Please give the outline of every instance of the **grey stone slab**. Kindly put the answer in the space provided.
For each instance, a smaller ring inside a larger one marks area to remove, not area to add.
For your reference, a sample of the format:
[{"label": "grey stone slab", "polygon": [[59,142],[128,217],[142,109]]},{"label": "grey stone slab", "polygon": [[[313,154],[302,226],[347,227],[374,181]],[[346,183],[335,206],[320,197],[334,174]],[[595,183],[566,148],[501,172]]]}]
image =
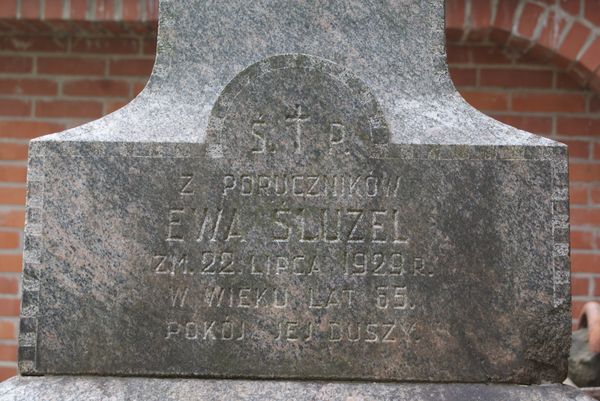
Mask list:
[{"label": "grey stone slab", "polygon": [[594,399],[574,388],[561,385],[534,385],[530,386],[489,384],[399,384],[348,382],[307,382],[178,379],[123,378],[107,377],[62,377],[15,377],[3,383],[0,392],[0,401],[100,401],[113,400],[142,401],[212,401],[229,400],[250,401],[254,400],[337,401],[476,401],[591,401]]},{"label": "grey stone slab", "polygon": [[158,60],[148,88],[131,106],[94,123],[36,140],[31,143],[19,365],[23,374],[69,374],[380,380],[525,383],[560,382],[564,378],[570,338],[567,147],[502,125],[467,107],[451,86],[444,61],[442,1],[214,2],[162,1]]}]

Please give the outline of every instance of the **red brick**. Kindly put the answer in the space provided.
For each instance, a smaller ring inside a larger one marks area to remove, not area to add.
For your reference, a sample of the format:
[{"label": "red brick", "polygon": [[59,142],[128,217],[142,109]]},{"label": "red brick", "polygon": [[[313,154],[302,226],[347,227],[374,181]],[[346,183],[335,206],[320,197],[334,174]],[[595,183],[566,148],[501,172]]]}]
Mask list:
[{"label": "red brick", "polygon": [[570,213],[571,223],[575,226],[596,226],[600,225],[600,209],[596,208],[571,208]]},{"label": "red brick", "polygon": [[472,47],[471,52],[473,59],[474,63],[489,64],[505,64],[511,61],[511,60],[507,53],[500,48],[496,47],[484,46],[479,47]]},{"label": "red brick", "polygon": [[570,234],[571,243],[571,247],[575,249],[579,249],[588,250],[593,249],[594,243],[594,233],[589,231],[578,231],[572,230]]},{"label": "red brick", "polygon": [[140,1],[136,0],[123,0],[122,10],[123,20],[128,21],[137,21],[140,13],[139,6]]},{"label": "red brick", "polygon": [[541,135],[549,135],[552,131],[552,118],[549,117],[518,115],[492,115],[492,117],[504,123],[526,131]]},{"label": "red brick", "polygon": [[600,93],[600,68],[598,68],[592,75],[588,84],[590,88],[593,92]]},{"label": "red brick", "polygon": [[144,39],[143,42],[143,53],[149,55],[156,55],[157,43],[156,37],[151,39]]},{"label": "red brick", "polygon": [[583,309],[583,307],[586,302],[587,301],[572,301],[572,317],[575,319],[579,319],[580,316]]},{"label": "red brick", "polygon": [[450,70],[450,75],[452,80],[456,86],[475,86],[477,78],[477,73],[476,69],[470,68],[464,68],[452,67],[448,70]]},{"label": "red brick", "polygon": [[551,88],[553,81],[553,71],[547,71],[514,69],[498,68],[485,68],[480,70],[480,86],[488,86],[504,88]]},{"label": "red brick", "polygon": [[135,82],[132,88],[133,96],[137,96],[145,87],[147,83],[148,82]]},{"label": "red brick", "polygon": [[[9,272],[18,273],[22,271],[22,256],[19,254],[0,254],[0,272]],[[0,332],[2,330],[0,326]],[[0,333],[0,339],[2,338]]]},{"label": "red brick", "polygon": [[489,92],[461,91],[461,94],[469,104],[480,110],[487,111],[503,111],[508,109],[508,99],[507,95],[503,93]]},{"label": "red brick", "polygon": [[572,271],[575,272],[600,273],[600,254],[584,253],[572,253],[571,259]]},{"label": "red brick", "polygon": [[[570,173],[570,179],[574,181],[596,181],[600,182],[600,163],[570,163],[569,169]],[[600,220],[598,224],[600,225]]]},{"label": "red brick", "polygon": [[32,58],[28,57],[14,56],[0,56],[0,73],[28,73],[32,71],[33,66],[33,62]]},{"label": "red brick", "polygon": [[584,7],[585,13],[585,17],[596,26],[600,26],[600,2],[597,0],[585,0]]},{"label": "red brick", "polygon": [[[0,187],[0,205],[19,205],[21,206],[25,204],[26,189],[23,187]],[[1,176],[0,172],[0,181],[2,181]],[[0,171],[3,169],[0,165]]]},{"label": "red brick", "polygon": [[15,367],[0,367],[0,381],[3,381],[8,379],[16,375],[17,371]]},{"label": "red brick", "polygon": [[449,63],[464,64],[469,63],[471,58],[470,55],[470,47],[457,45],[447,45],[447,59]]},{"label": "red brick", "polygon": [[25,212],[21,209],[16,210],[0,211],[0,227],[7,228],[23,228],[25,219]]},{"label": "red brick", "polygon": [[518,33],[522,36],[528,38],[532,37],[539,20],[542,15],[544,11],[544,8],[535,4],[527,3],[523,9],[518,26]]},{"label": "red brick", "polygon": [[77,58],[71,57],[62,58],[54,57],[42,57],[38,59],[38,72],[46,74],[73,75],[103,75],[105,70],[105,61],[100,59]]},{"label": "red brick", "polygon": [[0,120],[0,137],[24,139],[29,139],[43,135],[61,131],[67,127],[63,124],[38,121],[22,121]]},{"label": "red brick", "polygon": [[540,54],[535,53],[530,50],[524,53],[519,53],[514,56],[518,64],[530,66],[537,66],[549,68],[548,61],[544,59],[540,59]]},{"label": "red brick", "polygon": [[591,33],[590,29],[579,22],[575,22],[571,28],[557,52],[557,61],[564,67],[568,66],[572,62],[574,61],[583,45],[585,44],[588,38]]},{"label": "red brick", "polygon": [[592,203],[596,204],[600,204],[600,187],[595,187],[597,188],[592,188],[590,192]]},{"label": "red brick", "polygon": [[567,25],[567,20],[562,16],[557,15],[555,12],[550,12],[543,28],[536,42],[541,46],[545,48],[553,50],[557,48],[559,44],[559,40],[562,36],[564,30]]},{"label": "red brick", "polygon": [[594,281],[594,296],[600,296],[600,278],[595,278]]},{"label": "red brick", "polygon": [[81,80],[65,82],[63,85],[63,91],[64,95],[82,96],[111,97],[125,97],[129,96],[129,83],[122,81],[117,81],[109,79],[105,79],[101,80]]},{"label": "red brick", "polygon": [[111,61],[109,67],[110,75],[142,76],[145,77],[149,76],[152,70],[154,64],[154,60],[146,59],[126,59],[124,60],[119,60]]},{"label": "red brick", "polygon": [[20,302],[19,298],[0,298],[0,316],[5,316],[18,317],[20,310]]},{"label": "red brick", "polygon": [[0,18],[4,18],[9,19],[15,18],[17,13],[16,12],[17,8],[16,3],[17,5],[17,0],[4,0],[0,1]]},{"label": "red brick", "polygon": [[547,63],[554,55],[553,50],[545,46],[542,46],[539,42],[535,42],[532,47],[528,49],[526,53],[520,58],[519,62],[523,62],[527,61],[527,63],[535,64],[536,62],[539,64],[543,63]]},{"label": "red brick", "polygon": [[593,113],[598,112],[600,112],[600,96],[598,95],[594,95],[590,100],[589,111]]},{"label": "red brick", "polygon": [[2,275],[0,278],[0,293],[4,294],[8,294],[15,295],[19,293],[19,277]]},{"label": "red brick", "polygon": [[561,9],[574,16],[578,16],[580,14],[580,10],[581,6],[580,0],[559,0],[559,4],[561,8]]},{"label": "red brick", "polygon": [[6,37],[0,38],[0,50],[5,51],[12,51],[23,52],[27,51],[44,52],[66,52],[68,47],[68,42],[65,38],[53,36],[8,36]]},{"label": "red brick", "polygon": [[27,160],[27,144],[2,143],[2,146],[0,146],[0,160]]},{"label": "red brick", "polygon": [[512,108],[514,111],[531,112],[581,112],[585,111],[585,106],[586,100],[584,95],[580,94],[541,93],[522,93],[513,95]]},{"label": "red brick", "polygon": [[600,67],[600,36],[598,36],[587,49],[579,60],[579,64],[583,66],[587,70],[592,74],[596,69]]},{"label": "red brick", "polygon": [[70,0],[70,19],[75,20],[84,20],[86,15],[87,7],[87,0]]},{"label": "red brick", "polygon": [[0,249],[11,249],[18,248],[20,245],[20,238],[18,233],[14,232],[4,232],[0,231]]},{"label": "red brick", "polygon": [[16,339],[16,326],[14,322],[13,321],[5,320],[0,320],[0,339],[5,340]]},{"label": "red brick", "polygon": [[488,28],[490,25],[492,13],[491,0],[478,0],[471,3],[471,23],[472,29],[477,29]]},{"label": "red brick", "polygon": [[14,51],[23,52],[27,51],[52,52],[66,52],[68,48],[68,40],[62,37],[37,35],[35,36],[12,36],[0,37],[0,50],[9,51]]},{"label": "red brick", "polygon": [[583,117],[563,117],[559,116],[557,120],[556,130],[558,135],[597,136],[600,132],[600,119],[594,119]]},{"label": "red brick", "polygon": [[17,346],[15,345],[0,345],[0,361],[4,361],[15,362],[17,361]]},{"label": "red brick", "polygon": [[600,160],[600,143],[595,143],[593,146],[592,155],[593,153],[593,159],[598,160]]},{"label": "red brick", "polygon": [[96,9],[95,14],[97,20],[114,20],[114,0],[96,0]]},{"label": "red brick", "polygon": [[571,205],[588,205],[588,196],[589,190],[587,187],[578,185],[576,186],[571,183],[569,190],[569,194],[570,200]]},{"label": "red brick", "polygon": [[511,33],[510,31],[507,31],[501,28],[492,27],[489,33],[489,37],[491,41],[501,46],[504,46],[510,37]]},{"label": "red brick", "polygon": [[556,81],[556,89],[569,89],[576,90],[583,89],[585,86],[578,82],[574,77],[567,73],[561,72],[557,72]]},{"label": "red brick", "polygon": [[157,21],[158,17],[159,6],[159,0],[147,0],[146,7],[147,16],[147,20],[152,21]]},{"label": "red brick", "polygon": [[48,96],[57,94],[57,83],[53,81],[45,79],[0,79],[0,94],[21,95],[46,95]]},{"label": "red brick", "polygon": [[500,31],[505,32],[511,32],[513,27],[514,17],[519,1],[520,0],[505,0],[498,2],[495,19],[492,24]]},{"label": "red brick", "polygon": [[63,15],[63,2],[54,0],[46,0],[45,5],[44,16],[46,20],[57,20],[62,19]]},{"label": "red brick", "polygon": [[46,101],[38,100],[36,104],[36,116],[41,117],[69,117],[92,118],[98,118],[102,116],[102,104],[95,101],[78,101],[54,100]]},{"label": "red brick", "polygon": [[23,183],[26,181],[26,174],[27,172],[26,167],[22,166],[4,165],[0,165],[0,182],[4,182]]},{"label": "red brick", "polygon": [[571,284],[571,293],[576,296],[586,296],[590,295],[589,292],[589,288],[590,280],[587,278],[580,278],[572,277]]},{"label": "red brick", "polygon": [[35,19],[39,18],[39,0],[21,0],[21,9],[20,7],[21,14],[21,18],[26,19]]},{"label": "red brick", "polygon": [[27,116],[31,114],[31,102],[17,99],[0,99],[0,116]]},{"label": "red brick", "polygon": [[117,54],[133,54],[138,52],[140,47],[140,43],[139,39],[129,38],[82,38],[73,43],[72,48],[73,52],[86,53]]},{"label": "red brick", "polygon": [[586,141],[568,140],[569,141],[563,140],[559,140],[567,145],[568,145],[568,153],[570,158],[589,159],[590,157],[590,142]]},{"label": "red brick", "polygon": [[111,113],[125,106],[125,105],[129,103],[126,101],[118,101],[114,102],[110,102],[107,106],[107,113]]}]

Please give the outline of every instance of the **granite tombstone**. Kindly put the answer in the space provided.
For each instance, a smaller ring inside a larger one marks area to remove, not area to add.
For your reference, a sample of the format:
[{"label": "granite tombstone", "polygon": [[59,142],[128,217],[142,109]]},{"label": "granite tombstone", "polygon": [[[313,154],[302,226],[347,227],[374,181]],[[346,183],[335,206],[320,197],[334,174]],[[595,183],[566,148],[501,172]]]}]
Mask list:
[{"label": "granite tombstone", "polygon": [[[19,363],[22,375],[75,375],[407,381],[473,383],[559,383],[565,376],[570,334],[567,157],[564,145],[514,129],[479,114],[462,100],[450,82],[445,62],[442,1],[228,1],[162,0],[157,62],[148,86],[130,105],[94,123],[32,141],[30,149],[28,204]],[[308,393],[330,391],[332,400],[347,392],[382,399],[393,393],[400,397],[463,397],[474,392],[488,399],[513,398],[558,399],[570,392],[562,388],[408,385],[332,385],[238,382],[162,379],[18,379],[4,386],[9,395],[33,394],[44,382],[56,398],[70,386],[81,385],[93,392],[105,385],[122,395],[123,382],[152,392],[159,386],[180,385],[176,399],[199,399],[204,391],[221,392],[224,385],[240,396],[255,385],[256,396],[304,388]],[[193,397],[188,386],[204,386]]]}]

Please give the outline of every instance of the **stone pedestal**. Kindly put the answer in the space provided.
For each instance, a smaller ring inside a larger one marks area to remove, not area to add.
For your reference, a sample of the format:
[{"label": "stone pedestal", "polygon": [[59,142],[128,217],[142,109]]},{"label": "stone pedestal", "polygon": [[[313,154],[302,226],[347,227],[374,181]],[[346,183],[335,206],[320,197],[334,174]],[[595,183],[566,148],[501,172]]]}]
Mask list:
[{"label": "stone pedestal", "polygon": [[2,401],[102,401],[112,400],[143,401],[288,401],[450,401],[592,401],[594,400],[573,388],[559,384],[526,386],[499,384],[414,384],[351,382],[270,381],[179,379],[126,378],[108,377],[81,377],[55,376],[53,377],[15,377],[2,384],[0,397]]}]

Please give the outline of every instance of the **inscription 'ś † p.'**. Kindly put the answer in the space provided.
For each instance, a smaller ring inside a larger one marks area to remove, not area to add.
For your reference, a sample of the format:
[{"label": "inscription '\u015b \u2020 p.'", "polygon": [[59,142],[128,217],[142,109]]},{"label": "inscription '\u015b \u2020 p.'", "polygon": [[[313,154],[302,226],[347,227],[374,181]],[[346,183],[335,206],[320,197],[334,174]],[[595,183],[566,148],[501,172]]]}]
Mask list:
[{"label": "inscription '\u015b \u2020 p.'", "polygon": [[[281,160],[310,161],[328,156],[373,155],[380,155],[389,141],[389,130],[382,111],[374,97],[365,85],[349,71],[327,61],[302,55],[286,55],[271,58],[248,68],[232,81],[222,93],[212,112],[208,130],[209,154],[259,161],[268,156]],[[317,84],[323,89],[320,93],[313,90]],[[244,97],[244,102],[239,102],[240,97]]]}]

